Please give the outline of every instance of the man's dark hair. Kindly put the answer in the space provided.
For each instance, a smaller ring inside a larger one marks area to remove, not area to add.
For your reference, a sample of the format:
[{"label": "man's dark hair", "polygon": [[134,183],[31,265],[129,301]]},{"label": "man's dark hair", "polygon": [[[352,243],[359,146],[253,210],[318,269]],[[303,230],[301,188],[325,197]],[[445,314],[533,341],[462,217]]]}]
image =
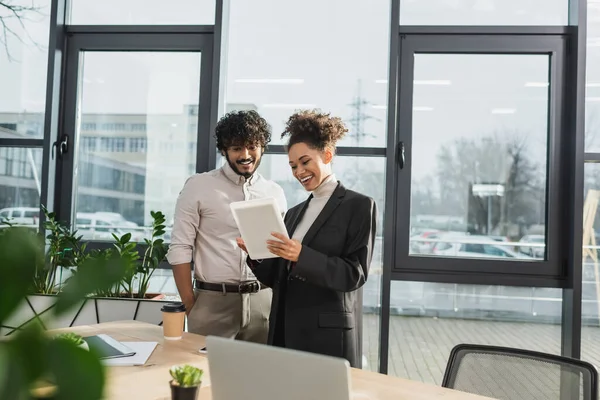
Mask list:
[{"label": "man's dark hair", "polygon": [[242,146],[259,145],[265,149],[271,139],[271,128],[267,121],[263,118],[254,110],[230,111],[218,121],[215,131],[215,135],[218,151],[225,151],[232,146]]},{"label": "man's dark hair", "polygon": [[297,112],[289,117],[281,137],[289,136],[287,147],[288,151],[291,146],[297,143],[304,143],[316,150],[322,151],[328,148],[335,150],[336,143],[345,136],[348,130],[340,117],[333,117],[330,113],[326,113],[316,109],[311,110],[304,110]]}]

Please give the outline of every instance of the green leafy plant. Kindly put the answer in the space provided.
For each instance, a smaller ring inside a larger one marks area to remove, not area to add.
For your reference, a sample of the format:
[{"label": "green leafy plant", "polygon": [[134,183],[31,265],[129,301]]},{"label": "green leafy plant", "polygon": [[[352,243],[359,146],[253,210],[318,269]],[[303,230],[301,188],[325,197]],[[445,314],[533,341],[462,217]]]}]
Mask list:
[{"label": "green leafy plant", "polygon": [[[86,259],[99,260],[102,262],[106,263],[110,260],[115,257],[113,249],[109,248],[107,249],[94,249],[90,251],[86,254]],[[113,285],[107,288],[102,288],[97,290],[94,295],[102,297],[115,297],[119,296],[120,292],[121,282],[118,282]],[[123,259],[124,264],[128,265],[125,259]],[[77,270],[73,271],[76,275]]]},{"label": "green leafy plant", "polygon": [[49,233],[46,237],[47,243],[46,262],[37,266],[34,280],[34,292],[46,294],[60,292],[63,285],[63,278],[62,280],[63,269],[77,267],[86,257],[86,245],[81,242],[81,236],[77,236],[75,231],[71,231],[65,223],[56,220],[56,216],[54,212],[50,212],[43,206],[41,206],[46,218],[44,225],[44,229]]},{"label": "green leafy plant", "polygon": [[138,268],[139,275],[139,281],[137,295],[138,298],[145,298],[146,293],[149,286],[150,280],[155,270],[165,258],[168,248],[164,243],[162,237],[165,233],[165,223],[166,219],[163,213],[159,211],[151,211],[151,216],[153,217],[151,239],[144,239],[147,246],[141,263]]},{"label": "green leafy plant", "polygon": [[176,384],[182,387],[192,387],[199,386],[202,380],[203,370],[192,366],[188,364],[171,367],[169,371]]},{"label": "green leafy plant", "polygon": [[[33,391],[42,381],[53,388],[57,399],[102,399],[105,380],[105,371],[97,353],[79,347],[67,340],[54,340],[44,330],[38,318],[34,318],[21,329],[12,333],[4,340],[0,341],[0,399],[30,399]],[[11,227],[1,229],[0,238],[0,325],[4,325],[14,312],[21,307],[32,287],[39,261],[44,259],[44,247],[38,236],[26,228]],[[89,295],[99,289],[104,289],[120,282],[126,272],[126,266],[119,256],[113,256],[107,260],[87,258],[79,265],[77,274],[70,278],[55,298],[55,303],[49,312],[44,314],[44,318],[60,318]]]},{"label": "green leafy plant", "polygon": [[117,293],[113,294],[117,297],[123,294],[133,299],[135,290],[135,280],[139,266],[139,254],[137,248],[137,243],[131,243],[131,233],[127,233],[118,238],[115,234],[111,234],[115,240],[114,249],[120,256],[123,259],[128,263],[129,267],[122,281],[117,289]]},{"label": "green leafy plant", "polygon": [[112,249],[108,253],[114,252],[129,266],[124,277],[120,283],[120,287],[113,288],[106,292],[98,292],[98,296],[104,296],[134,298],[146,298],[147,293],[151,278],[155,270],[165,258],[168,248],[162,237],[165,233],[165,224],[166,219],[163,213],[159,211],[151,211],[151,215],[153,220],[152,224],[151,239],[144,239],[146,247],[142,258],[138,250],[138,243],[131,241],[132,234],[128,233],[119,237],[113,234],[115,242]]},{"label": "green leafy plant", "polygon": [[55,340],[64,340],[74,344],[78,346],[84,343],[82,336],[72,332],[68,332],[66,333],[62,333],[55,336],[54,337]]}]

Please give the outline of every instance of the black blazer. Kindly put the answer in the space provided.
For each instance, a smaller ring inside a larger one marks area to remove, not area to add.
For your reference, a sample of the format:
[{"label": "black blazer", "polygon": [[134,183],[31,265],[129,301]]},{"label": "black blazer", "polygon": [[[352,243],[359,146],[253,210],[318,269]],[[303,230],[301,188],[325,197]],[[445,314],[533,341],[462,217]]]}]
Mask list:
[{"label": "black blazer", "polygon": [[[376,232],[376,206],[373,199],[345,188],[340,183],[303,239],[301,252],[295,264],[281,258],[267,259],[259,263],[249,262],[258,280],[274,290],[271,310],[268,343],[277,346],[345,358],[355,367],[361,368],[362,362],[362,287],[368,276]],[[291,238],[310,201],[312,194],[306,201],[290,209],[284,218],[288,233]]]}]

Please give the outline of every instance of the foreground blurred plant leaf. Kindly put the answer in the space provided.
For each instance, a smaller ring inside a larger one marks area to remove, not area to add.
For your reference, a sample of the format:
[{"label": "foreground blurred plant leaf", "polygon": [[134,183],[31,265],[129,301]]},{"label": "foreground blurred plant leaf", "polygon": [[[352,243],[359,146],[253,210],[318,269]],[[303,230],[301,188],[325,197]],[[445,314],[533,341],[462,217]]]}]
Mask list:
[{"label": "foreground blurred plant leaf", "polygon": [[[0,340],[0,399],[9,399],[13,400],[30,399],[32,389],[47,389],[48,384],[54,391],[53,399],[72,400],[88,399],[93,400],[102,398],[105,381],[104,369],[97,354],[77,347],[72,343],[62,340],[53,340],[42,328],[38,320],[34,319],[23,328]],[[5,321],[26,298],[33,284],[37,267],[44,264],[43,243],[36,234],[24,228],[0,228],[0,322]],[[77,272],[69,279],[62,292],[58,295],[51,316],[56,316],[69,309],[100,289],[105,289],[118,283],[125,273],[130,261],[124,260],[115,252],[114,256],[106,258],[90,258],[78,266]]]},{"label": "foreground blurred plant leaf", "polygon": [[39,261],[43,259],[42,247],[38,239],[32,231],[26,228],[11,227],[0,229],[0,325],[10,316],[28,294],[28,290],[32,286],[36,270],[36,266]]},{"label": "foreground blurred plant leaf", "polygon": [[36,323],[32,323],[22,330],[14,332],[9,336],[10,340],[0,343],[0,359],[3,357],[8,357],[6,361],[10,362],[10,366],[4,367],[0,366],[4,380],[0,379],[0,399],[29,399],[29,390],[34,382],[42,376],[45,370],[46,346],[47,338],[43,336],[42,328]]},{"label": "foreground blurred plant leaf", "polygon": [[0,342],[0,371],[3,371],[0,374],[0,399],[9,399],[18,398],[18,385],[14,384],[15,378],[14,374],[18,371],[16,366],[9,365],[10,361],[8,342],[4,343]]},{"label": "foreground blurred plant leaf", "polygon": [[39,378],[44,372],[46,366],[44,361],[46,357],[46,343],[47,339],[40,325],[34,322],[30,324],[25,328],[11,335],[11,340],[9,345],[14,356],[18,356],[17,363],[21,365],[24,373],[24,378],[28,382],[32,382]]},{"label": "foreground blurred plant leaf", "polygon": [[101,399],[103,396],[103,389],[105,381],[105,376],[104,369],[97,355],[93,351],[89,351],[77,347],[72,343],[62,340],[51,340],[48,346],[48,367],[52,374],[59,389],[55,397],[58,400],[77,400],[81,399],[92,400]]},{"label": "foreground blurred plant leaf", "polygon": [[77,273],[67,281],[62,292],[58,294],[56,305],[54,308],[55,315],[60,315],[79,303],[83,299],[99,290],[108,290],[114,285],[120,282],[125,275],[130,261],[122,258],[116,253],[106,259],[98,258],[87,258],[77,269]]}]

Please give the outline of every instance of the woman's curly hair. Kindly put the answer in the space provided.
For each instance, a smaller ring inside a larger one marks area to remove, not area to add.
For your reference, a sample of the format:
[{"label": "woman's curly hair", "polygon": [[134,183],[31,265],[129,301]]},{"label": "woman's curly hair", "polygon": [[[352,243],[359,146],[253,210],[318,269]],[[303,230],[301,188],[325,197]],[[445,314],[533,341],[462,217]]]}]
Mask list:
[{"label": "woman's curly hair", "polygon": [[232,146],[240,146],[259,145],[264,149],[271,140],[271,128],[267,121],[263,118],[254,110],[230,111],[218,121],[215,131],[216,144],[219,151],[225,151]]},{"label": "woman's curly hair", "polygon": [[348,131],[348,130],[340,117],[332,117],[329,113],[325,113],[319,110],[314,109],[300,111],[289,117],[281,137],[289,136],[287,147],[288,150],[293,145],[297,143],[305,143],[309,146],[317,150],[322,151],[328,148],[335,149],[336,144]]}]

